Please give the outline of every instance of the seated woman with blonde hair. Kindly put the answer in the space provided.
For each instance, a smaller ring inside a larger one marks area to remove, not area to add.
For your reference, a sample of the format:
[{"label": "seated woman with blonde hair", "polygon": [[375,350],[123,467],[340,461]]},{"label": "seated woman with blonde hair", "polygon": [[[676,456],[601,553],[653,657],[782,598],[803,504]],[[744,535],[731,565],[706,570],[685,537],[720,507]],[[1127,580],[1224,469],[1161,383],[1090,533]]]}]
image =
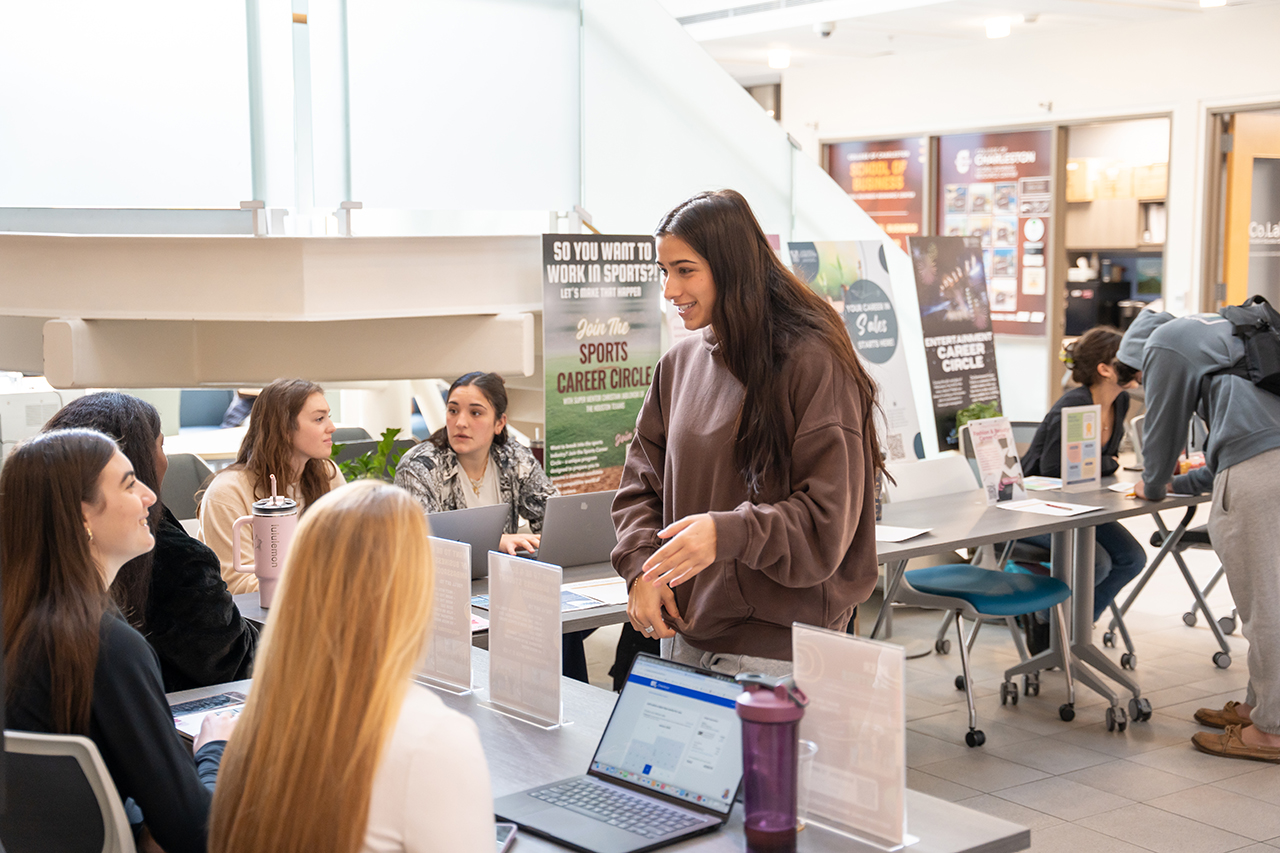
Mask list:
[{"label": "seated woman with blonde hair", "polygon": [[270,853],[289,850],[491,853],[494,843],[493,806],[487,767],[475,723],[447,708],[435,694],[409,680],[423,649],[431,612],[433,573],[425,516],[412,496],[388,484],[365,480],[320,499],[299,526],[288,555],[264,650],[258,656],[252,692],[224,759],[210,822],[210,851]]}]

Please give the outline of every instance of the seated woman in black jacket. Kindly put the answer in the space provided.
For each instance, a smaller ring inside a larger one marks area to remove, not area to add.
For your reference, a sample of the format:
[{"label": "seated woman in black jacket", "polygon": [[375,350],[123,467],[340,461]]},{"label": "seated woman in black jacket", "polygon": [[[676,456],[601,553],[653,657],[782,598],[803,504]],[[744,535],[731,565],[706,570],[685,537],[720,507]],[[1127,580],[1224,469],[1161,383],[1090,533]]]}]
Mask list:
[{"label": "seated woman in black jacket", "polygon": [[[149,525],[156,542],[155,550],[129,561],[120,571],[110,591],[126,620],[145,637],[158,654],[165,691],[170,692],[249,678],[258,638],[257,628],[242,618],[221,576],[219,559],[211,549],[187,533],[171,512],[158,499],[149,512]],[[123,393],[103,392],[84,396],[67,404],[45,425],[44,430],[75,428],[94,429],[114,439],[131,463],[137,479],[158,495],[168,463],[164,451],[160,415],[150,403]]]},{"label": "seated woman in black jacket", "polygon": [[168,853],[204,852],[211,790],[234,716],[208,715],[195,744],[195,758],[177,733],[165,696],[155,653],[113,606],[107,590],[124,564],[154,547],[148,512],[156,499],[112,440],[99,432],[75,429],[43,433],[15,448],[0,471],[0,596],[2,600],[6,725],[19,730],[88,736],[96,745],[122,799],[133,800],[154,840]]},{"label": "seated woman in black jacket", "polygon": [[[1072,378],[1082,386],[1068,391],[1056,402],[1038,428],[1022,463],[1024,475],[1061,476],[1061,410],[1067,407],[1101,405],[1101,459],[1103,476],[1114,474],[1119,467],[1118,454],[1130,397],[1124,389],[1136,385],[1134,381],[1121,385],[1114,363],[1122,335],[1118,329],[1100,326],[1091,329],[1064,349],[1064,360],[1072,371]],[[1124,587],[1145,568],[1146,554],[1142,546],[1120,522],[1107,522],[1096,527],[1094,606],[1093,619],[1097,620]],[[1044,534],[1021,541],[1049,550],[1051,535]]]}]

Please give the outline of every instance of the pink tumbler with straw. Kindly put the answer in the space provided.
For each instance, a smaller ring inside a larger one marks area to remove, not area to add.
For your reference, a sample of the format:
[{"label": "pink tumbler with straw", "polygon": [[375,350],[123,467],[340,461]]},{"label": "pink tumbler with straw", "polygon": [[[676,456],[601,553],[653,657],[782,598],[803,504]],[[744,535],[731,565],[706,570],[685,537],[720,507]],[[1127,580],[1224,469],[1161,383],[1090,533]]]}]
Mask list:
[{"label": "pink tumbler with straw", "polygon": [[[255,573],[259,582],[260,606],[270,608],[274,594],[296,526],[298,515],[297,504],[294,500],[277,496],[276,477],[271,475],[272,496],[252,503],[252,515],[239,517],[232,525],[232,566],[235,571],[243,573]],[[252,524],[254,563],[246,566],[240,562],[242,528],[248,524]]]}]

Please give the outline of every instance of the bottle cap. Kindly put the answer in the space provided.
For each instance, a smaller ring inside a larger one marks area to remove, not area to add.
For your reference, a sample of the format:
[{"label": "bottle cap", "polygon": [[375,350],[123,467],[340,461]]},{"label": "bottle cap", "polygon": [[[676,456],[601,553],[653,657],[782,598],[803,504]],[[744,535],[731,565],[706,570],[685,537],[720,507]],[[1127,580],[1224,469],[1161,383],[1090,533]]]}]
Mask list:
[{"label": "bottle cap", "polygon": [[802,718],[808,701],[805,695],[790,678],[774,679],[759,674],[745,673],[736,677],[745,690],[736,700],[737,715],[743,720],[766,723],[782,723],[798,721]]}]

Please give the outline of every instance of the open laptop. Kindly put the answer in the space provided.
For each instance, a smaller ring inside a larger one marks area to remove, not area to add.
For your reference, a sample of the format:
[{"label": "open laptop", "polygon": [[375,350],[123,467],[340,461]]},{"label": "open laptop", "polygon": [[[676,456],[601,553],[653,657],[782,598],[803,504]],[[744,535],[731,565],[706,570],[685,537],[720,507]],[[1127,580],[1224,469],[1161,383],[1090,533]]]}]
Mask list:
[{"label": "open laptop", "polygon": [[488,551],[499,549],[501,538],[511,508],[506,503],[487,506],[427,514],[431,535],[439,538],[468,543],[471,547],[471,576],[472,580],[488,577]]},{"label": "open laptop", "polygon": [[547,503],[537,560],[566,568],[595,565],[607,567],[611,561],[611,552],[618,542],[611,516],[611,508],[616,491],[607,491],[550,497]]},{"label": "open laptop", "polygon": [[729,676],[702,670],[642,653],[637,656],[586,774],[499,798],[494,807],[499,820],[517,823],[527,831],[589,853],[638,853],[720,828],[727,821],[743,776],[740,722],[734,704],[743,689]]}]

